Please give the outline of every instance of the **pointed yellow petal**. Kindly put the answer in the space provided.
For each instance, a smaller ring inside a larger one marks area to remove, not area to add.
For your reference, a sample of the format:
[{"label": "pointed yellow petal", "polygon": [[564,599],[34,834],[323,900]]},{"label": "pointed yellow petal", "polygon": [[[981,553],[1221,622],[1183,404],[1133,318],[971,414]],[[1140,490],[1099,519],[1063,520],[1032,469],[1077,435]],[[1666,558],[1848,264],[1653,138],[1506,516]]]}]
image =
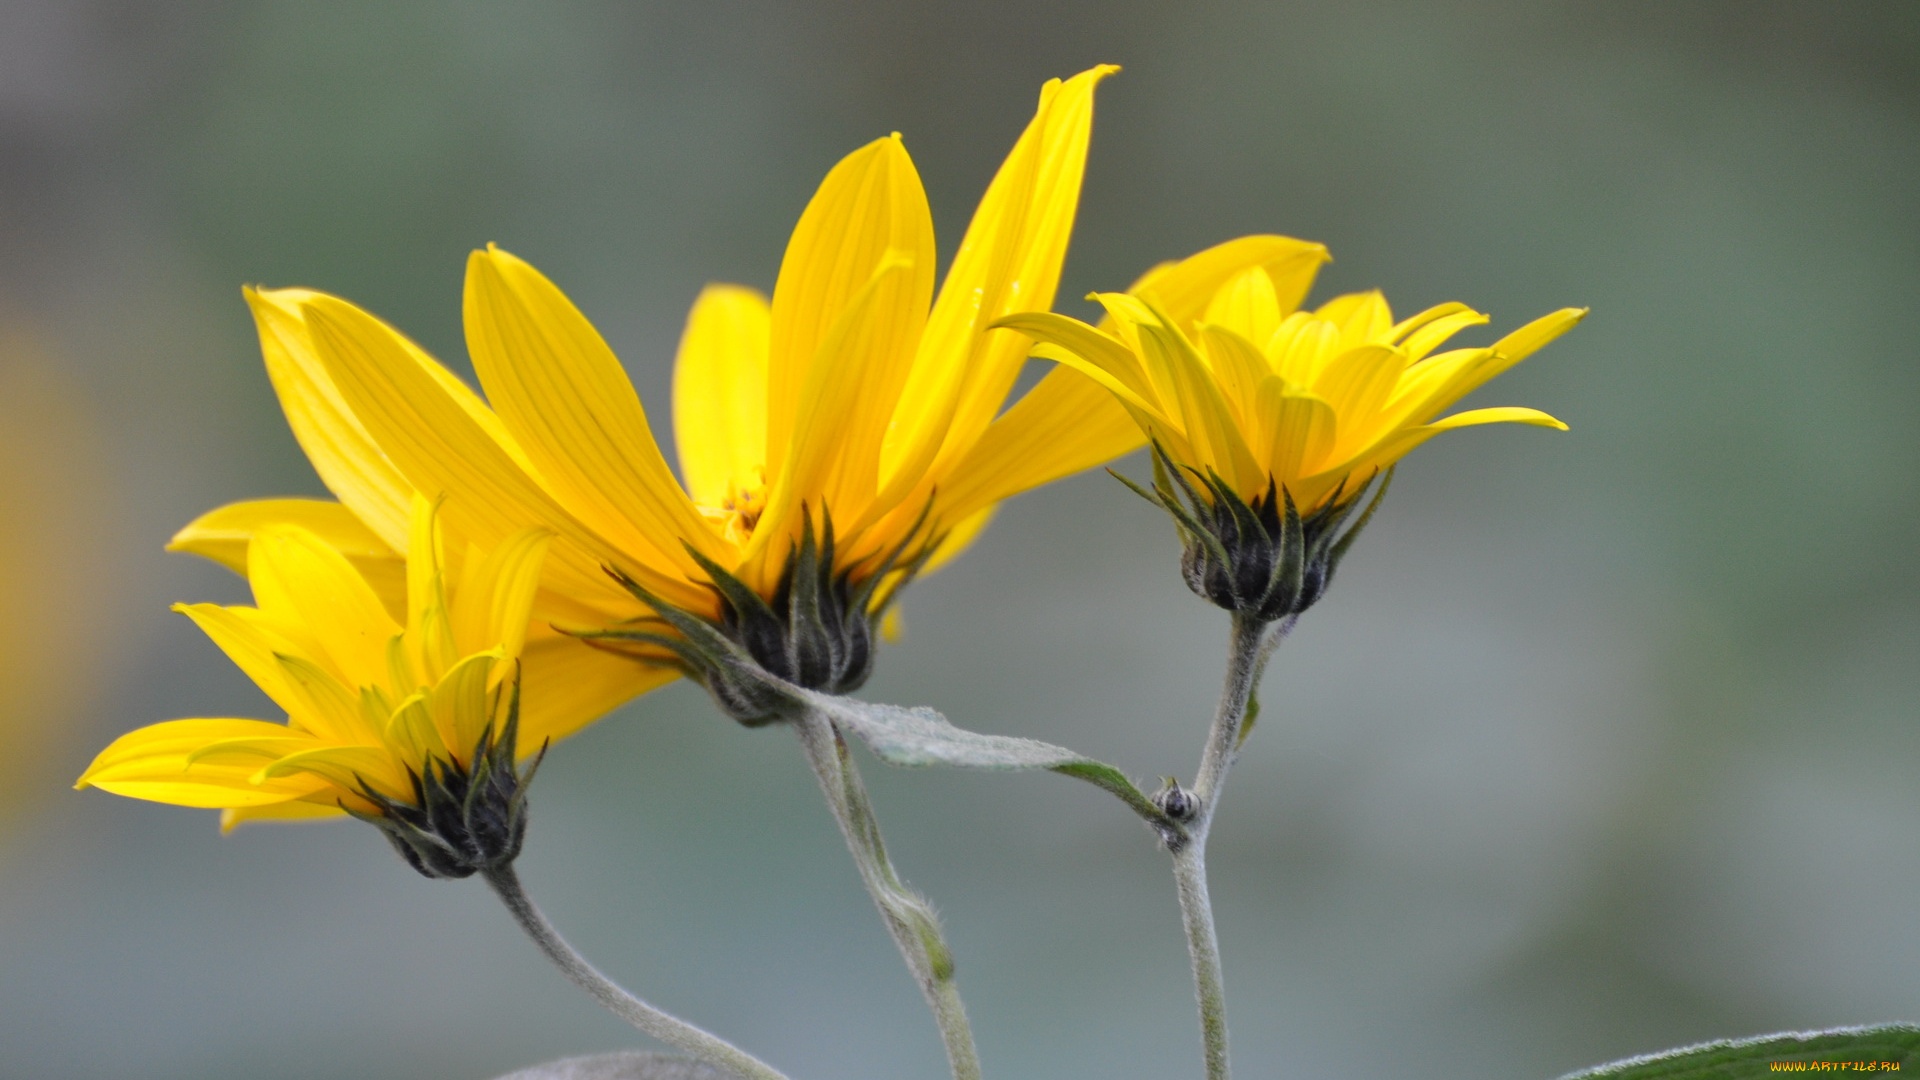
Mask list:
[{"label": "pointed yellow petal", "polygon": [[1049,312],[1028,312],[1007,317],[995,325],[1018,331],[1040,342],[1056,346],[1062,351],[1049,354],[1059,362],[1071,366],[1135,407],[1166,419],[1171,402],[1163,404],[1161,395],[1150,382],[1141,361],[1125,343],[1112,335],[1074,319]]},{"label": "pointed yellow petal", "polygon": [[378,684],[386,672],[386,642],[402,629],[388,613],[383,603],[346,559],[316,535],[296,526],[278,525],[260,531],[249,548],[249,580],[260,609],[271,619],[303,625],[315,637],[340,678],[353,687]]},{"label": "pointed yellow petal", "polygon": [[400,553],[375,534],[344,504],[315,499],[287,498],[246,501],[230,504],[201,515],[171,537],[166,550],[202,555],[244,575],[246,568],[246,545],[260,528],[277,524],[298,525],[321,537],[328,545],[351,559],[397,559]]},{"label": "pointed yellow petal", "polygon": [[[1411,361],[1418,362],[1458,332],[1470,326],[1486,324],[1490,319],[1484,314],[1469,309],[1443,313],[1426,320],[1407,335],[1401,346]],[[1397,336],[1401,327],[1408,324],[1404,322],[1390,332],[1389,337]],[[1455,305],[1442,305],[1437,311]]]},{"label": "pointed yellow petal", "polygon": [[1036,386],[991,424],[975,447],[946,478],[940,492],[943,508],[962,517],[1006,498],[1115,459],[1144,445],[1147,437],[1108,388],[1064,365],[1045,375]]},{"label": "pointed yellow petal", "polygon": [[470,255],[465,289],[464,320],[470,353],[482,384],[508,430],[531,458],[550,490],[583,522],[623,547],[644,546],[662,563],[695,573],[698,567],[683,550],[685,540],[713,558],[729,554],[680,488],[653,437],[643,407],[624,370],[597,331],[557,287],[527,263],[495,247]]},{"label": "pointed yellow petal", "polygon": [[1230,407],[1195,349],[1183,335],[1166,325],[1140,325],[1139,329],[1143,353],[1171,373],[1176,383],[1183,431],[1192,445],[1196,458],[1175,458],[1185,464],[1211,469],[1245,498],[1252,499],[1265,491],[1267,470],[1254,460]]},{"label": "pointed yellow petal", "polygon": [[998,413],[1026,358],[1025,343],[1015,334],[987,332],[986,328],[1009,313],[1047,310],[1053,303],[1077,208],[1091,132],[1095,87],[1118,68],[1103,64],[1063,82],[1052,80],[1043,87],[1038,110],[987,188],[943,282],[888,436],[882,464],[882,478],[903,494],[919,477],[939,457],[949,466],[970,449]]},{"label": "pointed yellow petal", "polygon": [[602,565],[617,565],[669,599],[698,611],[711,606],[711,598],[668,569],[641,562],[613,547],[554,501],[419,362],[407,352],[397,334],[357,309],[328,297],[316,297],[308,303],[307,314],[317,347],[346,400],[418,490],[431,496],[446,495],[442,516],[452,533],[489,547],[530,524],[550,528],[558,537],[547,571],[553,586],[586,602],[604,605],[611,610],[631,610],[631,599],[602,571]]},{"label": "pointed yellow petal", "polygon": [[878,140],[847,156],[828,173],[801,216],[786,249],[772,299],[767,401],[767,464],[770,483],[784,471],[788,456],[799,444],[792,433],[804,417],[803,393],[818,363],[841,360],[823,347],[846,314],[887,263],[908,262],[907,280],[892,290],[900,294],[888,302],[899,310],[882,323],[912,328],[903,355],[889,356],[876,375],[892,382],[883,395],[888,413],[879,420],[882,429],[889,418],[931,300],[935,261],[932,225],[923,187],[898,135]]},{"label": "pointed yellow petal", "polygon": [[701,506],[721,507],[733,490],[750,491],[765,485],[770,308],[766,299],[754,290],[728,285],[709,285],[701,292],[690,312],[674,368],[674,428],[682,477],[693,500]]},{"label": "pointed yellow petal", "polygon": [[1495,407],[1459,413],[1434,422],[1394,433],[1345,462],[1323,472],[1318,478],[1323,480],[1351,474],[1356,477],[1371,475],[1374,471],[1386,468],[1435,435],[1456,428],[1494,423],[1512,422],[1567,431],[1567,424],[1539,410],[1520,407]]},{"label": "pointed yellow petal", "polygon": [[303,706],[304,700],[287,684],[285,674],[277,659],[277,655],[298,653],[308,648],[318,651],[318,645],[298,642],[280,633],[255,609],[203,604],[177,604],[171,609],[188,617],[279,707],[291,714]]},{"label": "pointed yellow petal", "polygon": [[394,710],[383,730],[382,741],[417,773],[425,774],[429,761],[449,762],[455,759],[447,744],[448,733],[438,724],[429,703],[430,693],[423,691],[411,695]]},{"label": "pointed yellow petal", "polygon": [[410,487],[350,409],[315,351],[300,311],[301,301],[316,294],[303,290],[247,290],[243,292],[255,318],[267,371],[295,436],[329,490],[390,547],[397,548],[404,542]]},{"label": "pointed yellow petal", "polygon": [[[993,517],[997,507],[989,506],[971,514],[949,529],[920,571],[921,576],[931,574],[958,556],[982,533]],[[889,616],[899,609],[895,608],[889,610]]]},{"label": "pointed yellow petal", "polygon": [[208,808],[263,805],[311,793],[324,785],[312,778],[294,778],[256,786],[249,781],[258,764],[188,764],[189,755],[207,745],[235,738],[277,738],[288,736],[287,727],[256,720],[219,718],[175,720],[142,728],[119,737],[95,758],[75,787],[96,787],[116,794],[177,805]]}]

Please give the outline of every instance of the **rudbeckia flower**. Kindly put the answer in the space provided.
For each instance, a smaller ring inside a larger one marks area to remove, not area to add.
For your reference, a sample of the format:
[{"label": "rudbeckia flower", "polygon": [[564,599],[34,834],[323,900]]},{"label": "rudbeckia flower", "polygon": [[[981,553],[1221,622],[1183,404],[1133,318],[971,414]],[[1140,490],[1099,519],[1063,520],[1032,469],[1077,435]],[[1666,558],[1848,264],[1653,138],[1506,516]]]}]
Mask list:
[{"label": "rudbeckia flower", "polygon": [[124,735],[101,752],[77,783],[122,795],[189,807],[220,808],[226,829],[244,820],[353,814],[376,821],[423,873],[430,869],[440,843],[453,840],[442,827],[424,855],[400,842],[430,825],[434,799],[492,784],[495,797],[470,800],[496,816],[497,835],[465,838],[508,859],[518,846],[518,762],[570,728],[570,721],[532,699],[521,711],[517,668],[550,534],[539,528],[520,530],[495,547],[442,558],[431,509],[420,500],[411,524],[413,558],[405,564],[406,621],[397,622],[375,588],[324,536],[296,525],[262,527],[250,538],[245,559],[256,606],[178,605],[287,715],[285,723],[235,718],[182,719],[156,724]]},{"label": "rudbeckia flower", "polygon": [[[1099,327],[1045,311],[1006,316],[996,325],[1023,330],[1041,344],[1036,349],[1107,388],[1156,447],[1156,491],[1142,493],[1174,514],[1188,543],[1187,575],[1196,591],[1228,609],[1256,612],[1269,619],[1297,613],[1318,598],[1353,531],[1339,528],[1373,480],[1425,440],[1447,430],[1490,423],[1521,423],[1564,430],[1566,425],[1536,408],[1481,408],[1439,417],[1447,408],[1571,328],[1586,312],[1569,308],[1544,316],[1486,346],[1437,351],[1459,331],[1490,321],[1460,302],[1442,304],[1397,321],[1378,291],[1339,296],[1312,310],[1299,309],[1325,256],[1324,248],[1271,236],[1230,241],[1188,261],[1242,264],[1201,298],[1172,294],[1151,274],[1127,293],[1095,294],[1108,315]],[[1288,251],[1287,257],[1250,266],[1244,251]]]},{"label": "rudbeckia flower", "polygon": [[[175,546],[230,560],[254,529],[295,515],[377,579],[403,549],[400,510],[416,491],[441,501],[448,535],[487,547],[528,526],[554,533],[526,659],[528,683],[562,684],[586,718],[691,666],[657,612],[662,605],[712,623],[772,675],[838,693],[860,685],[872,664],[871,630],[902,582],[956,554],[981,530],[999,500],[1130,451],[1141,438],[1101,389],[1072,371],[1054,371],[1013,407],[1001,410],[1028,354],[1022,334],[989,328],[996,319],[1052,304],[1076,208],[1097,83],[1114,69],[1102,66],[1043,88],[1038,112],[993,180],[937,293],[933,228],[922,184],[897,134],[853,152],[829,172],[795,227],[770,300],[744,287],[709,286],[689,316],[675,368],[673,414],[681,476],[674,477],[622,365],[583,314],[532,265],[493,247],[470,258],[463,305],[467,343],[485,400],[395,330],[343,300],[303,290],[249,292],[271,372],[292,426],[340,505],[279,500],[228,507],[190,526]],[[556,625],[619,656],[546,632]]]}]

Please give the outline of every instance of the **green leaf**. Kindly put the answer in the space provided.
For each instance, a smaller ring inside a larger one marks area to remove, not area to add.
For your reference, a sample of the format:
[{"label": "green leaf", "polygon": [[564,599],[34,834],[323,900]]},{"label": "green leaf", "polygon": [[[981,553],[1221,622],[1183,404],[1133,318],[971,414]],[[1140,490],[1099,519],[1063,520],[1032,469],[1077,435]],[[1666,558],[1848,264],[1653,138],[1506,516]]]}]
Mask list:
[{"label": "green leaf", "polygon": [[1858,1075],[1920,1070],[1920,1026],[1898,1024],[1811,1032],[1787,1033],[1708,1043],[1617,1062],[1566,1076],[1561,1080],[1738,1080],[1797,1073]]},{"label": "green leaf", "polygon": [[851,698],[805,692],[808,704],[826,714],[837,725],[859,737],[882,762],[903,767],[946,766],[1003,771],[1043,769],[1084,780],[1115,795],[1156,828],[1182,839],[1186,830],[1161,810],[1119,769],[1059,746],[1026,738],[985,734],[958,728],[934,709],[870,703]]},{"label": "green leaf", "polygon": [[568,1058],[533,1066],[502,1076],[496,1080],[737,1080],[735,1074],[690,1057],[641,1051],[625,1051],[607,1054]]}]

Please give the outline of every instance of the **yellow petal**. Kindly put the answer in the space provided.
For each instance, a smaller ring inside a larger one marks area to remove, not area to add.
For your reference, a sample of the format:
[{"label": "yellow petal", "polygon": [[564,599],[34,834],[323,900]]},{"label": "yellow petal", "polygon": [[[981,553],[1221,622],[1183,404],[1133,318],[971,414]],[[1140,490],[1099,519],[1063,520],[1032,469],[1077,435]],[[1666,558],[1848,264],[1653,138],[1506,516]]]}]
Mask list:
[{"label": "yellow petal", "polygon": [[798,448],[794,427],[806,418],[803,391],[816,380],[815,367],[842,361],[838,352],[824,348],[847,313],[887,264],[907,263],[907,280],[889,289],[888,306],[898,309],[880,324],[913,331],[901,355],[885,357],[875,376],[892,382],[884,397],[887,411],[879,420],[881,431],[890,417],[932,295],[935,255],[932,225],[923,187],[897,135],[875,141],[847,156],[828,173],[801,216],[784,255],[772,300],[767,401],[767,463],[770,482],[783,472],[788,456]]},{"label": "yellow petal", "polygon": [[531,528],[512,535],[472,568],[453,603],[452,620],[455,641],[461,653],[470,654],[498,648],[507,659],[517,657],[523,645],[542,565],[553,534],[543,529]]},{"label": "yellow petal", "polygon": [[1057,346],[1062,351],[1049,354],[1061,363],[1069,365],[1136,408],[1170,419],[1166,411],[1172,405],[1151,382],[1141,360],[1126,343],[1110,334],[1068,317],[1049,312],[1031,312],[1008,316],[996,325],[1021,332],[1039,342]]},{"label": "yellow petal", "polygon": [[[921,569],[921,576],[931,574],[955,558],[971,544],[984,530],[991,520],[997,508],[992,505],[967,516],[948,530]],[[893,608],[887,613],[891,616],[899,609]]]},{"label": "yellow petal", "polygon": [[1390,309],[1383,295],[1377,289],[1365,292],[1342,295],[1329,301],[1315,311],[1316,317],[1333,323],[1340,328],[1342,347],[1351,348],[1385,339],[1392,332],[1393,322]]},{"label": "yellow petal", "polygon": [[287,498],[245,501],[229,504],[202,515],[173,535],[166,550],[196,554],[214,560],[244,575],[246,568],[246,546],[254,534],[263,527],[279,524],[298,525],[321,537],[330,546],[351,559],[397,559],[400,553],[381,539],[344,504],[315,499]]},{"label": "yellow petal", "polygon": [[924,470],[944,471],[969,450],[998,413],[1026,358],[1025,343],[1015,334],[985,329],[1010,313],[1047,310],[1053,303],[1077,208],[1091,132],[1095,87],[1118,68],[1102,64],[1063,82],[1052,80],[1043,87],[1036,113],[997,172],[980,203],[943,282],[883,450],[882,477],[900,495],[916,484]]},{"label": "yellow petal", "polygon": [[512,670],[497,650],[466,657],[453,668],[428,695],[428,705],[441,738],[457,761],[467,764],[481,734],[493,720],[493,697],[490,686],[498,669]]},{"label": "yellow petal", "polygon": [[683,541],[692,543],[711,558],[729,555],[677,483],[653,437],[643,407],[622,366],[596,330],[560,290],[528,263],[492,247],[469,257],[463,310],[467,339],[477,374],[506,427],[533,460],[538,472],[563,505],[596,531],[623,547],[642,546],[658,563],[697,573],[697,566],[684,550]]},{"label": "yellow petal", "polygon": [[380,683],[387,670],[386,656],[387,642],[402,629],[388,614],[386,607],[346,559],[316,535],[296,526],[278,525],[260,531],[249,548],[249,578],[258,606],[269,618],[305,626],[323,649],[323,656],[346,684],[355,687]]},{"label": "yellow petal", "polygon": [[709,285],[701,292],[690,312],[674,368],[674,428],[682,477],[693,500],[701,506],[721,507],[733,491],[752,491],[765,485],[770,308],[765,298],[756,291],[737,286]]},{"label": "yellow petal", "polygon": [[299,701],[299,707],[289,713],[292,723],[326,742],[335,743],[354,743],[377,738],[377,729],[369,726],[361,706],[361,697],[355,688],[343,685],[331,674],[313,662],[296,656],[283,655],[276,658],[291,692]]},{"label": "yellow petal", "polygon": [[257,821],[288,820],[339,817],[347,813],[340,805],[316,802],[307,797],[253,807],[223,807],[220,819],[220,828],[223,833],[231,831],[239,825]]},{"label": "yellow petal", "polygon": [[782,559],[790,534],[802,518],[801,506],[809,506],[817,525],[823,512],[834,514],[843,530],[861,517],[876,493],[879,447],[904,370],[903,360],[917,337],[924,313],[911,306],[917,276],[905,253],[883,264],[865,290],[856,296],[823,343],[802,393],[790,454],[769,495],[767,511],[757,527],[749,551]]},{"label": "yellow petal", "polygon": [[[1411,331],[1400,345],[1411,361],[1417,362],[1427,357],[1429,353],[1461,330],[1470,326],[1486,324],[1490,319],[1485,314],[1469,310],[1463,310],[1437,316]],[[1400,329],[1396,326],[1394,334]]]},{"label": "yellow petal", "polygon": [[549,581],[558,589],[587,602],[619,610],[632,607],[625,593],[602,571],[602,565],[617,565],[669,599],[698,611],[711,606],[711,598],[673,572],[620,552],[556,503],[406,349],[390,329],[352,306],[329,297],[316,297],[308,303],[307,316],[318,348],[345,399],[419,491],[446,498],[442,516],[454,533],[486,546],[496,545],[521,528],[540,524],[558,535],[548,566]]},{"label": "yellow petal", "polygon": [[940,490],[943,507],[962,517],[1000,500],[1107,462],[1142,446],[1148,437],[1107,388],[1071,368],[1058,367],[991,424],[969,454],[950,472]]},{"label": "yellow petal", "polygon": [[1323,472],[1318,479],[1324,479],[1351,474],[1355,476],[1370,475],[1373,471],[1386,468],[1435,435],[1455,428],[1505,422],[1567,430],[1566,424],[1539,410],[1521,407],[1496,407],[1469,411],[1453,415],[1434,422],[1395,433],[1351,459]]},{"label": "yellow petal", "polygon": [[236,738],[279,738],[288,735],[287,727],[256,720],[220,718],[175,720],[142,728],[119,737],[95,758],[75,787],[96,787],[116,794],[177,805],[208,808],[266,805],[307,794],[325,786],[314,778],[291,778],[257,786],[249,781],[258,764],[188,764],[189,754],[209,744]]},{"label": "yellow petal", "polygon": [[1269,339],[1283,317],[1273,279],[1262,267],[1252,267],[1235,275],[1210,299],[1204,315],[1204,322],[1230,330],[1251,342],[1264,342]]},{"label": "yellow petal", "polygon": [[403,546],[411,487],[349,408],[316,352],[299,308],[304,300],[317,294],[304,290],[247,290],[243,292],[256,321],[266,367],[294,435],[328,489],[392,549]]},{"label": "yellow petal", "polygon": [[[1243,430],[1250,432],[1254,426],[1254,405],[1259,386],[1267,379],[1273,377],[1262,352],[1246,337],[1223,325],[1201,323],[1198,330],[1208,363]],[[1261,281],[1266,280],[1265,274],[1257,269],[1254,273]]]},{"label": "yellow petal", "polygon": [[1192,444],[1196,459],[1175,458],[1183,463],[1212,470],[1244,497],[1253,498],[1266,488],[1266,469],[1254,459],[1229,404],[1192,344],[1177,330],[1163,322],[1158,325],[1140,325],[1140,339],[1145,356],[1170,372],[1175,379],[1185,435]]},{"label": "yellow petal", "polygon": [[171,609],[188,617],[277,705],[291,715],[304,706],[304,699],[287,683],[285,673],[277,658],[306,651],[319,652],[317,643],[298,641],[283,634],[255,609],[204,604],[177,604]]},{"label": "yellow petal", "polygon": [[544,742],[565,737],[634,697],[679,677],[672,668],[652,666],[596,649],[573,637],[557,636],[528,640],[522,655],[520,756],[535,753]]},{"label": "yellow petal", "polygon": [[[1293,489],[1300,478],[1318,469],[1337,437],[1338,424],[1335,412],[1327,402],[1311,394],[1295,391],[1277,377],[1270,376],[1260,385],[1256,406],[1260,418],[1259,435],[1253,447],[1255,454],[1263,454],[1270,473],[1279,484]],[[1301,491],[1294,491],[1295,499],[1303,498]]]},{"label": "yellow petal", "polygon": [[1375,344],[1346,350],[1330,360],[1312,386],[1313,393],[1327,402],[1339,419],[1341,444],[1356,446],[1370,431],[1407,366],[1407,358],[1401,351],[1390,346]]},{"label": "yellow petal", "polygon": [[317,777],[347,791],[358,791],[363,784],[393,798],[410,799],[412,795],[407,777],[385,746],[354,745],[324,747],[287,756],[257,771],[251,780],[264,786],[274,780],[307,775]]},{"label": "yellow petal", "polygon": [[248,543],[258,530],[274,524],[292,524],[308,529],[346,557],[396,617],[405,618],[404,559],[342,503],[290,498],[257,500],[234,503],[203,514],[173,536],[166,550],[189,553],[209,558],[245,575]]},{"label": "yellow petal", "polygon": [[1281,236],[1257,235],[1230,240],[1176,262],[1153,268],[1127,291],[1148,298],[1184,328],[1185,324],[1202,317],[1208,303],[1224,283],[1250,267],[1266,267],[1275,281],[1277,305],[1290,312],[1307,290],[1319,266],[1329,259],[1324,245]]}]

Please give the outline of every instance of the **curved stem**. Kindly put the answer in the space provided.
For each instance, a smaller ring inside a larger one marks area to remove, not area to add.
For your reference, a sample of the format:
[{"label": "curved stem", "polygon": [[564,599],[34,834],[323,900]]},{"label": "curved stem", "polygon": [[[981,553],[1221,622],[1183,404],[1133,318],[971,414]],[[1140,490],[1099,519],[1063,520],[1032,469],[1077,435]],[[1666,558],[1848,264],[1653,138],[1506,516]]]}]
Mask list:
[{"label": "curved stem", "polygon": [[546,955],[571,981],[586,991],[617,1016],[647,1034],[747,1080],[789,1080],[781,1072],[713,1034],[658,1009],[625,990],[597,970],[566,942],[527,895],[511,865],[484,872],[485,881],[495,890],[520,925]]},{"label": "curved stem", "polygon": [[829,717],[816,710],[802,707],[792,716],[792,724],[857,865],[861,877],[931,1009],[944,1044],[954,1080],[979,1080],[981,1074],[976,1048],[954,978],[954,963],[930,904],[903,884],[887,857],[881,833],[859,773],[849,757],[846,742]]},{"label": "curved stem", "polygon": [[1207,884],[1206,847],[1212,821],[1241,738],[1247,709],[1268,654],[1291,623],[1284,623],[1271,642],[1264,642],[1267,622],[1236,612],[1232,622],[1227,668],[1221,695],[1193,787],[1196,809],[1188,825],[1188,841],[1171,848],[1176,886],[1183,915],[1200,1014],[1207,1080],[1228,1080],[1230,1073],[1224,985],[1218,944]]}]

